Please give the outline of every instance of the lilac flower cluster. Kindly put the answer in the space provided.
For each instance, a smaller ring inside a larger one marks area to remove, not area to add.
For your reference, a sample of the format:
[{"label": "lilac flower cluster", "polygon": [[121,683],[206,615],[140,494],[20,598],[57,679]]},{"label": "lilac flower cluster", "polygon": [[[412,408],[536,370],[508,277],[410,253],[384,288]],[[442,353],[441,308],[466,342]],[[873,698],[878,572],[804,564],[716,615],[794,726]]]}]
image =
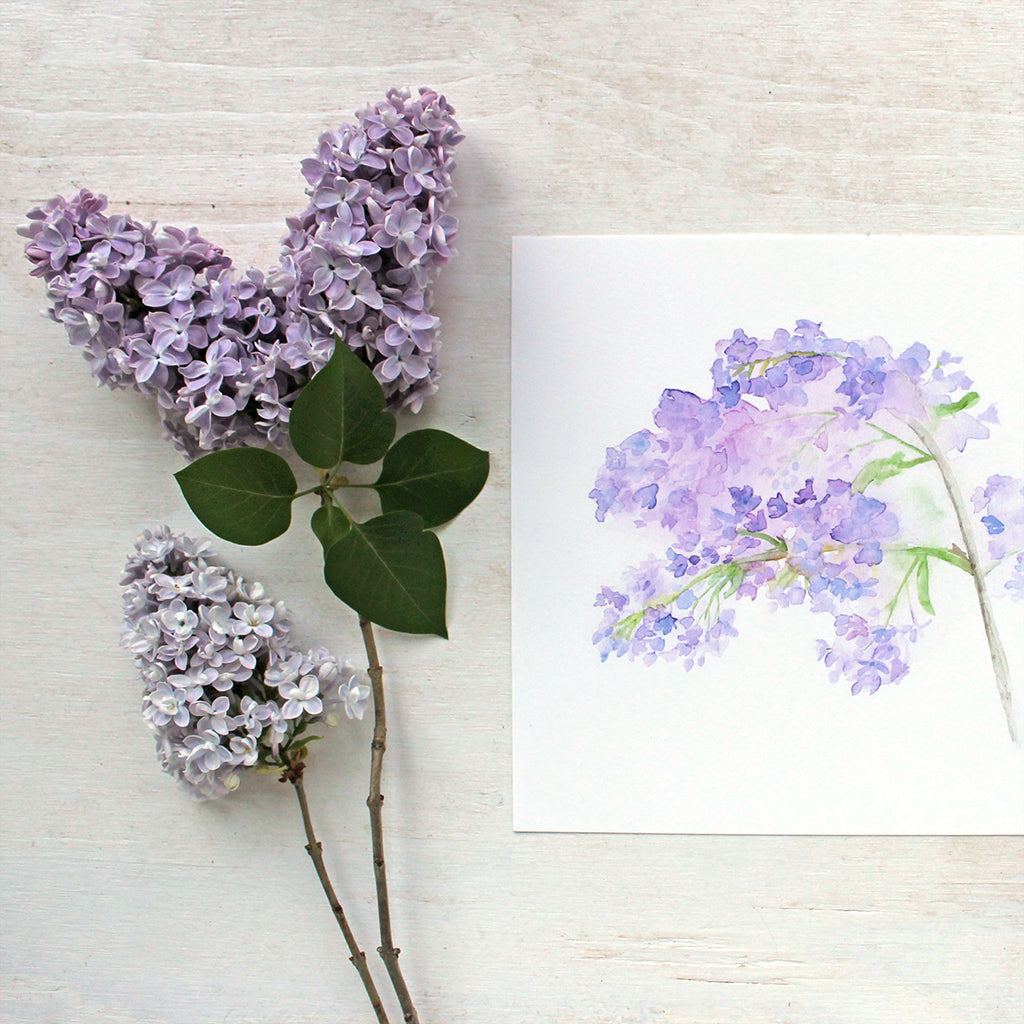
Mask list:
[{"label": "lilac flower cluster", "polygon": [[[603,587],[595,600],[604,617],[593,639],[604,659],[612,654],[645,661],[680,658],[688,670],[736,635],[733,612],[721,608],[724,599],[764,597],[774,608],[801,604],[832,617],[836,637],[819,643],[819,654],[834,678],[846,677],[855,692],[872,692],[907,675],[906,649],[926,622],[927,592],[914,586],[929,557],[957,562],[957,554],[902,543],[900,513],[885,488],[885,499],[867,491],[894,476],[935,461],[935,451],[962,450],[970,439],[986,437],[996,410],[973,413],[978,397],[948,352],[933,361],[927,348],[918,342],[897,355],[882,337],[850,342],[826,336],[819,324],[798,320],[795,331],[778,330],[766,341],[738,332],[718,343],[710,399],[677,389],[664,390],[653,416],[655,429],[642,429],[608,450],[591,494],[598,521],[620,516],[641,529],[663,553],[631,568],[618,588]],[[982,502],[993,517],[1004,490],[990,488]]]},{"label": "lilac flower cluster", "polygon": [[873,625],[860,614],[842,614],[835,617],[835,641],[817,640],[819,657],[830,670],[830,678],[833,682],[841,678],[852,681],[851,692],[855,694],[862,692],[875,693],[883,684],[897,682],[907,674],[909,667],[903,659],[903,647],[917,639],[917,629],[912,625],[900,627]]},{"label": "lilac flower cluster", "polygon": [[973,505],[987,536],[987,554],[994,564],[988,570],[994,572],[1003,589],[1017,600],[1024,600],[1024,480],[1004,475],[991,475],[983,487],[978,487],[973,496]]},{"label": "lilac flower cluster", "polygon": [[462,137],[451,106],[438,93],[422,88],[417,95],[392,89],[384,100],[358,113],[358,121],[322,135],[315,157],[302,163],[310,201],[302,214],[288,220],[280,262],[266,274],[253,268],[239,275],[224,252],[192,230],[143,225],[124,215],[107,213],[107,199],[84,190],[69,200],[58,197],[28,213],[26,256],[46,285],[52,318],[64,324],[73,345],[80,346],[97,381],[115,388],[132,387],[156,398],[169,436],[186,455],[252,441],[285,444],[290,405],[305,382],[324,365],[340,339],[370,364],[392,404],[416,410],[437,387],[440,320],[431,313],[431,283],[451,255],[458,222],[447,210],[452,194],[453,150]]},{"label": "lilac flower cluster", "polygon": [[284,769],[313,738],[311,727],[336,722],[335,708],[343,708],[348,718],[362,718],[370,691],[347,663],[343,664],[321,647],[304,653],[293,648],[285,605],[269,600],[260,586],[215,563],[207,545],[163,527],[140,535],[122,580],[124,613],[123,644],[133,655],[144,682],[142,716],[154,732],[161,766],[198,799],[217,797],[238,787],[240,770],[256,765]]}]

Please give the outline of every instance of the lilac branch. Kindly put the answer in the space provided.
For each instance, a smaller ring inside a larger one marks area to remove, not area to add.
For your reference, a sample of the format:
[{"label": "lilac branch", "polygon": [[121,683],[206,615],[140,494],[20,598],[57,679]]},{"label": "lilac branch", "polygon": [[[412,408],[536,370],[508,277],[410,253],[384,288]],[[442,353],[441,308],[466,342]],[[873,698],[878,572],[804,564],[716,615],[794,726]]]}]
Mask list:
[{"label": "lilac branch", "polygon": [[372,624],[366,617],[360,616],[360,627],[368,660],[368,673],[371,681],[374,718],[369,795],[367,801],[370,816],[373,863],[376,887],[381,945],[378,949],[402,1009],[406,1024],[418,1024],[419,1019],[399,964],[400,951],[394,944],[391,931],[390,912],[383,839],[382,807],[384,799],[381,787],[384,754],[386,749],[386,713],[382,666],[379,659]]},{"label": "lilac branch", "polygon": [[291,766],[282,776],[281,781],[289,781],[294,787],[300,806],[303,824],[307,840],[306,850],[312,861],[324,892],[351,954],[350,959],[359,974],[376,1015],[378,1024],[390,1024],[368,966],[365,953],[359,947],[328,875],[322,854],[322,844],[316,839],[303,783],[304,763],[300,762]]},{"label": "lilac branch", "polygon": [[1016,744],[1018,740],[1009,675],[1008,662],[995,619],[977,544],[969,513],[952,468],[944,452],[939,448],[931,434],[922,426],[910,422],[910,427],[935,461],[954,510],[963,542],[966,559],[970,566],[989,649],[998,692],[1004,711],[1011,740]]}]

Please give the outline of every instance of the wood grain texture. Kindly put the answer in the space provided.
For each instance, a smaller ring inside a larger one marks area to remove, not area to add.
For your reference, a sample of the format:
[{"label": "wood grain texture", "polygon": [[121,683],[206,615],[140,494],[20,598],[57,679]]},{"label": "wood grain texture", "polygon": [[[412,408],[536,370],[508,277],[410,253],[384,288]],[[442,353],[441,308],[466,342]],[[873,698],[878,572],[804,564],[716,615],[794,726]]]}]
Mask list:
[{"label": "wood grain texture", "polygon": [[[170,475],[180,464],[141,398],[94,389],[60,328],[39,318],[43,290],[28,274],[14,229],[35,202],[87,185],[139,217],[197,226],[243,265],[274,260],[284,218],[304,203],[298,166],[319,135],[395,84],[431,84],[453,101],[467,135],[458,164],[459,256],[438,286],[437,309],[444,319],[443,389],[418,422],[450,429],[494,453],[492,480],[479,501],[448,532],[451,643],[381,636],[390,707],[385,809],[395,940],[423,1022],[665,1024],[999,1024],[1022,1019],[1024,857],[1019,839],[875,839],[682,836],[514,835],[510,810],[508,301],[510,240],[516,234],[731,232],[1018,233],[1024,225],[1024,12],[1013,0],[792,0],[563,0],[543,7],[517,0],[309,3],[7,0],[3,7],[0,275],[3,342],[3,955],[0,1016],[11,1022],[304,1024],[372,1019],[305,852],[292,794],[265,777],[217,806],[189,805],[159,772],[137,714],[137,681],[118,645],[120,567],[138,529],[158,521],[195,529]],[[306,788],[336,886],[361,943],[373,949],[375,916],[365,801],[369,729],[340,728],[311,763]],[[316,554],[298,533],[261,549],[218,549],[291,606],[301,633],[358,658],[358,626],[317,583]]]}]

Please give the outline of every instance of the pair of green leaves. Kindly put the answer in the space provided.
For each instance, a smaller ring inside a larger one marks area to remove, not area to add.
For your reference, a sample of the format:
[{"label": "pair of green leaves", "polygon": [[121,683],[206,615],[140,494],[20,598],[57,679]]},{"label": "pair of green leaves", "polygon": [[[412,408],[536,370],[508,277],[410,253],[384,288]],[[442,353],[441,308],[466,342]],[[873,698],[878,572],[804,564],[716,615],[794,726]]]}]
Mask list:
[{"label": "pair of green leaves", "polygon": [[923,610],[931,615],[935,614],[930,591],[930,559],[935,559],[952,565],[973,576],[975,571],[967,557],[957,548],[940,548],[932,546],[911,546],[899,550],[909,557],[910,561],[902,582],[888,606],[890,616],[895,609],[901,594],[910,584],[912,577],[916,589],[918,602]]},{"label": "pair of green leaves", "polygon": [[[447,635],[445,612],[446,576],[442,547],[432,529],[454,518],[477,497],[489,474],[489,454],[442,430],[416,430],[395,441],[396,418],[385,410],[385,395],[369,367],[340,341],[330,361],[304,386],[290,413],[290,439],[298,457],[318,471],[319,484],[301,491],[290,465],[275,452],[253,448],[226,449],[200,458],[175,475],[186,501],[205,527],[231,543],[261,545],[283,534],[291,524],[293,500],[310,492],[320,497],[320,505],[312,514],[311,527],[324,549],[324,578],[333,592],[354,610],[379,625],[402,632]],[[381,515],[364,523],[356,522],[337,500],[337,491],[350,485],[337,475],[342,463],[367,465],[381,461],[380,474],[371,485],[380,502]]]}]

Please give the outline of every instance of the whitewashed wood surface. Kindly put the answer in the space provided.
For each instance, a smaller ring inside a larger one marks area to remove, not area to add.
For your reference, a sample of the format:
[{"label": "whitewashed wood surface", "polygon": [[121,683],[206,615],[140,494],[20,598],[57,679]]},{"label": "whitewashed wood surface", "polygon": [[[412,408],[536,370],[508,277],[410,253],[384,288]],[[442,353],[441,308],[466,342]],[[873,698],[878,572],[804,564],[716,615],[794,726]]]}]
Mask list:
[{"label": "whitewashed wood surface", "polygon": [[[54,194],[88,186],[141,219],[197,226],[243,265],[273,261],[285,218],[304,204],[298,165],[322,132],[395,84],[432,85],[451,99],[466,133],[458,173],[459,254],[437,290],[445,335],[443,389],[422,417],[493,451],[493,478],[481,499],[445,533],[451,581],[449,642],[382,636],[391,712],[385,811],[396,942],[424,1024],[557,1022],[703,1024],[994,1024],[1024,1019],[1022,841],[1013,839],[518,835],[511,831],[510,787],[508,330],[510,237],[520,234],[728,232],[1019,233],[1024,225],[1023,10],[1015,0],[681,0],[583,0],[536,5],[522,0],[245,3],[4,0],[2,25],[3,632],[2,1019],[8,1022],[306,1024],[373,1019],[305,853],[292,795],[269,777],[214,805],[191,805],[159,771],[138,713],[137,680],[118,644],[120,567],[138,529],[158,521],[196,529],[170,475],[180,464],[141,398],[95,389],[60,328],[38,317],[44,299],[13,231],[30,207]],[[376,946],[365,800],[369,732],[342,728],[317,751],[308,775],[310,798],[339,891],[365,948]],[[302,634],[358,657],[355,623],[320,586],[315,553],[299,533],[261,549],[219,549],[291,606]]]}]

